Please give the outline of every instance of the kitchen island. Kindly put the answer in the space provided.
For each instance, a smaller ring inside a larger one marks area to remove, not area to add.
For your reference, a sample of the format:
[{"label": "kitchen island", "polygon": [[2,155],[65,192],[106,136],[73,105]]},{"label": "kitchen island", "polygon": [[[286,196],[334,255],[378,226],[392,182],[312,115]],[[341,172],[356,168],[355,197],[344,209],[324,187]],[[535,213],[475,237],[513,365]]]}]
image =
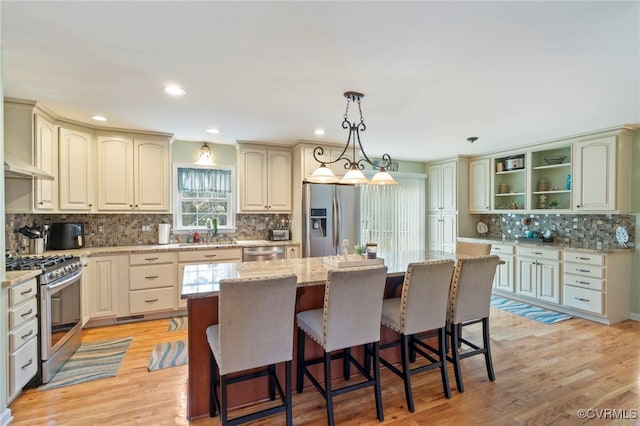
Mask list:
[{"label": "kitchen island", "polygon": [[[192,420],[209,415],[210,381],[210,352],[205,333],[206,327],[218,323],[218,298],[219,280],[226,278],[246,278],[293,273],[297,276],[297,288],[296,313],[311,309],[322,308],[324,297],[324,285],[330,267],[325,264],[322,257],[237,263],[197,264],[185,266],[182,288],[182,297],[187,299],[188,317],[188,333],[189,369],[187,403],[187,419]],[[407,265],[411,262],[448,259],[454,258],[451,254],[427,252],[405,252],[400,254],[382,256],[388,269],[387,283],[384,298],[399,297]],[[228,402],[230,407],[238,407],[254,401],[267,400],[266,381],[255,380],[250,382],[244,382],[241,388],[232,386],[229,390]],[[389,341],[395,337],[393,333],[383,328],[381,332],[381,341]],[[321,356],[320,348],[311,345],[307,350],[309,356]],[[296,357],[296,335],[294,332],[293,352],[294,366]],[[259,350],[259,348],[251,348],[247,341],[247,350]],[[337,378],[340,374],[339,369],[335,369]],[[354,349],[353,353],[357,356],[358,352]]]}]

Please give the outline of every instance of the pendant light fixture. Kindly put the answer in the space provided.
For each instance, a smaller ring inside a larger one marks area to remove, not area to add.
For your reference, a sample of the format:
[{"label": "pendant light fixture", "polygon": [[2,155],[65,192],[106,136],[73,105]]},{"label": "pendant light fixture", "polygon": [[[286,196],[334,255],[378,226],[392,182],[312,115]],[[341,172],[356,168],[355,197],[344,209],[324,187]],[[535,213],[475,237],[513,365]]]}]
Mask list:
[{"label": "pendant light fixture", "polygon": [[216,164],[213,161],[211,151],[207,143],[204,143],[200,150],[200,156],[198,160],[195,164],[197,165],[208,166],[212,166]]},{"label": "pendant light fixture", "polygon": [[[349,91],[344,93],[346,100],[346,109],[343,118],[342,127],[349,130],[347,142],[340,156],[332,161],[324,161],[320,159],[324,154],[324,149],[320,146],[315,147],[313,151],[313,157],[320,165],[306,181],[314,183],[372,184],[377,185],[398,184],[386,170],[392,163],[391,157],[387,154],[383,154],[379,162],[375,163],[369,159],[362,146],[360,139],[360,132],[366,130],[360,101],[364,97],[363,93]],[[344,161],[344,168],[348,171],[340,181],[326,165]],[[357,103],[360,118],[359,122],[348,120],[349,107],[352,102]],[[379,170],[370,181],[363,175],[364,163],[368,163],[375,169]],[[356,162],[356,143],[363,157]],[[351,153],[348,152],[351,145]]]}]

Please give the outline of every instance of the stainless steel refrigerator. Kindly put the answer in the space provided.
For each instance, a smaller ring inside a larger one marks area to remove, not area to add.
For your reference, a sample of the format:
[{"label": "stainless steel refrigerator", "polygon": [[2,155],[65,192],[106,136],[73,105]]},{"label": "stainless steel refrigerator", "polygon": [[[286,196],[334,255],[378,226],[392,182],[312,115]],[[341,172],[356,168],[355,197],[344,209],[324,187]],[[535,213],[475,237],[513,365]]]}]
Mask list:
[{"label": "stainless steel refrigerator", "polygon": [[303,233],[302,248],[304,257],[313,257],[334,255],[342,253],[342,243],[344,239],[349,240],[350,254],[355,244],[360,244],[360,187],[351,185],[327,184],[317,184],[304,182],[303,186],[302,209],[302,229]]}]

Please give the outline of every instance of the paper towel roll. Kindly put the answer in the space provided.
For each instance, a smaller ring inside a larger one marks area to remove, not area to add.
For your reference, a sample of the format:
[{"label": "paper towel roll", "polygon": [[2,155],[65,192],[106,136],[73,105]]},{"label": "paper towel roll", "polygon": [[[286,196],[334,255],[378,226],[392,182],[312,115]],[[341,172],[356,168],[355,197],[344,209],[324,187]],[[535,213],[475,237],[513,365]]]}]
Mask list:
[{"label": "paper towel roll", "polygon": [[170,228],[170,224],[163,223],[158,225],[158,244],[168,244],[169,242]]}]

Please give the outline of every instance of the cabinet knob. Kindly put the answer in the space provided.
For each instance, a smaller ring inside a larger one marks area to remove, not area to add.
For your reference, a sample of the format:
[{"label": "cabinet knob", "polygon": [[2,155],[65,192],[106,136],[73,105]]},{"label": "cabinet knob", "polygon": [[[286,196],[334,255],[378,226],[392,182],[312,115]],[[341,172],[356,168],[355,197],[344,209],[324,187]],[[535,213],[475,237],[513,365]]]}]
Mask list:
[{"label": "cabinet knob", "polygon": [[90,204],[87,206],[91,207],[94,205]]},{"label": "cabinet knob", "polygon": [[43,205],[44,204],[41,200],[39,203],[39,205]]},{"label": "cabinet knob", "polygon": [[132,204],[129,205],[131,209],[133,206]]}]

